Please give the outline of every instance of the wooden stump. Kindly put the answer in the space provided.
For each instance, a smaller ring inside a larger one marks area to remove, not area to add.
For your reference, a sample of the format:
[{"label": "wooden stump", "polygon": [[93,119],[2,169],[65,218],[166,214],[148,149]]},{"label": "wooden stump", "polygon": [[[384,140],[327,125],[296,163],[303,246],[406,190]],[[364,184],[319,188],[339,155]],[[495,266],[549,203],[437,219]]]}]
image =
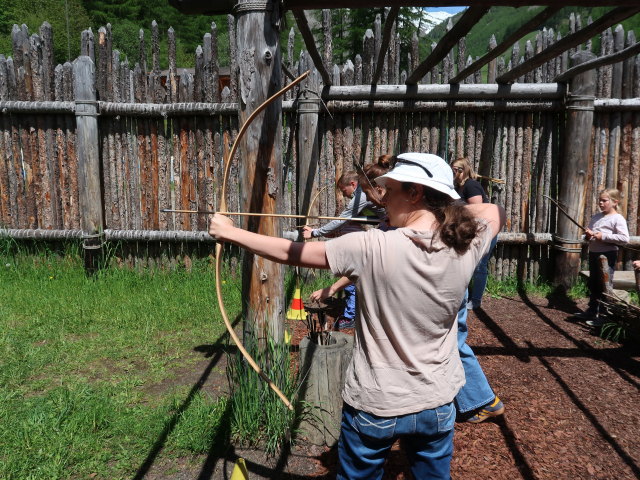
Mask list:
[{"label": "wooden stump", "polygon": [[342,407],[342,399],[341,394],[347,368],[352,356],[353,342],[353,336],[338,332],[331,332],[332,341],[331,345],[319,345],[305,338],[300,342],[300,357],[303,399],[311,405],[311,409],[303,420],[300,426],[302,434],[314,445],[326,445],[331,447],[336,444],[339,437]]}]

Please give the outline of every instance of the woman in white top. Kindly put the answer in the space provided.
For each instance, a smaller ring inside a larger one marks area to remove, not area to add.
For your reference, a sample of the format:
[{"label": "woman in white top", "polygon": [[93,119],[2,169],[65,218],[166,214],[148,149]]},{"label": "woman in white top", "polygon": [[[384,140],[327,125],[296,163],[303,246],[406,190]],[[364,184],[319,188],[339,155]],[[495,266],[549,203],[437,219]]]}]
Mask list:
[{"label": "woman in white top", "polygon": [[493,204],[455,205],[454,200],[460,198],[455,191],[450,167],[439,156],[420,153],[405,153],[397,157],[394,169],[375,180],[387,190],[383,198],[390,225],[399,228],[385,232],[375,229],[366,232],[349,234],[327,242],[295,243],[281,238],[267,237],[236,228],[227,217],[216,215],[210,221],[209,233],[218,240],[233,243],[271,260],[298,266],[329,269],[337,276],[346,276],[356,285],[359,304],[357,315],[353,358],[348,368],[342,396],[344,401],[341,436],[339,442],[339,478],[371,480],[381,478],[384,461],[394,441],[402,436],[415,478],[450,478],[449,469],[452,452],[455,411],[452,401],[465,379],[457,348],[456,314],[476,264],[489,247],[491,240],[504,224],[504,209]]}]

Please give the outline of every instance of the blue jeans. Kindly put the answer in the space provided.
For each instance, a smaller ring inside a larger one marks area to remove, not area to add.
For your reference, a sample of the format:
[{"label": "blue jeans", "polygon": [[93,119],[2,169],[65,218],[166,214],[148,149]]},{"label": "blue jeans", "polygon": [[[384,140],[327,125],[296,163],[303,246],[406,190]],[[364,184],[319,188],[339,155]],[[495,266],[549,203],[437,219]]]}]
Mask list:
[{"label": "blue jeans", "polygon": [[473,308],[477,308],[481,306],[482,298],[484,291],[485,291],[488,277],[488,263],[497,243],[497,234],[491,241],[490,247],[488,251],[481,259],[476,268],[472,277],[471,293],[470,298]]},{"label": "blue jeans", "polygon": [[381,480],[383,473],[383,466],[388,453],[396,439],[401,438],[401,444],[407,455],[415,479],[450,479],[450,463],[453,451],[455,408],[452,403],[412,414],[394,417],[379,417],[356,409],[345,403],[343,407],[341,430],[338,446],[339,463],[337,479],[362,480]]},{"label": "blue jeans", "polygon": [[354,284],[351,284],[343,289],[345,301],[346,301],[343,317],[344,317],[350,320],[354,319],[356,311],[356,288]]},{"label": "blue jeans", "polygon": [[473,351],[466,341],[468,333],[467,320],[468,313],[467,306],[467,296],[468,292],[465,292],[465,296],[458,312],[458,332],[457,336],[459,353],[464,370],[466,380],[465,384],[458,393],[454,400],[456,407],[460,413],[470,412],[488,404],[494,400],[495,395],[489,384],[487,379]]}]

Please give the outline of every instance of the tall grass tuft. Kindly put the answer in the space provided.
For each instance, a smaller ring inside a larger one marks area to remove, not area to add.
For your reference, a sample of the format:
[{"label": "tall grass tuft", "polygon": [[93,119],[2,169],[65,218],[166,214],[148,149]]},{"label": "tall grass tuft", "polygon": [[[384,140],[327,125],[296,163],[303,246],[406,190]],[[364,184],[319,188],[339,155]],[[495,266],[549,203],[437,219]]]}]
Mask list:
[{"label": "tall grass tuft", "polygon": [[[231,431],[233,439],[246,446],[263,446],[267,454],[275,455],[292,436],[292,429],[296,421],[295,412],[290,411],[270,388],[253,370],[238,351],[229,361],[227,372],[232,391],[230,399],[231,407]],[[275,342],[269,339],[265,348],[261,349],[253,337],[246,334],[245,346],[247,350],[269,377],[290,400],[298,388],[298,377],[291,371],[289,348],[287,344]]]}]

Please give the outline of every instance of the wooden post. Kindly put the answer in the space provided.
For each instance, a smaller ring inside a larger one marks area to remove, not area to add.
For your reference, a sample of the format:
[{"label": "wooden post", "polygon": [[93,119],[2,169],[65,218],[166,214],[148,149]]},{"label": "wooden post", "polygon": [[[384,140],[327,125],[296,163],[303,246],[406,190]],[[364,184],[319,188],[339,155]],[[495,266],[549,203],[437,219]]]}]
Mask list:
[{"label": "wooden post", "polygon": [[314,195],[313,188],[317,171],[319,156],[318,118],[320,109],[320,98],[318,90],[318,74],[315,69],[303,84],[303,90],[298,101],[298,136],[297,140],[298,152],[297,184],[298,214],[304,215],[308,212],[311,200]]},{"label": "wooden post", "polygon": [[[239,73],[238,91],[239,117],[241,125],[261,103],[281,88],[281,57],[278,27],[274,24],[280,17],[277,11],[279,3],[273,0],[260,1],[239,0],[235,7]],[[241,193],[242,211],[264,213],[278,213],[283,203],[282,178],[282,99],[278,99],[264,110],[248,128],[240,144],[239,180]],[[284,329],[283,268],[279,265],[254,255],[246,254],[243,271],[243,290],[245,321],[245,333],[253,334],[262,347],[267,337],[282,342]],[[248,221],[248,230],[271,236],[281,236],[281,221],[276,218],[262,218],[254,217]]]},{"label": "wooden post", "polygon": [[[564,157],[560,179],[558,198],[559,202],[569,213],[577,216],[584,210],[589,152],[591,145],[591,137],[596,79],[595,70],[590,70],[574,77],[571,82],[566,102],[567,116]],[[581,241],[579,237],[583,232],[564,215],[559,215],[557,222],[555,269],[554,283],[558,286],[568,289],[573,283],[579,272],[580,267]],[[571,58],[573,65],[577,65],[596,57],[590,52],[582,50],[576,52]]]},{"label": "wooden post", "polygon": [[76,106],[77,151],[78,165],[78,182],[81,222],[81,228],[83,232],[83,242],[85,265],[86,272],[90,274],[96,271],[99,266],[102,255],[102,242],[104,231],[98,143],[97,107],[95,85],[95,68],[94,63],[89,56],[80,56],[74,62],[74,95]]}]

